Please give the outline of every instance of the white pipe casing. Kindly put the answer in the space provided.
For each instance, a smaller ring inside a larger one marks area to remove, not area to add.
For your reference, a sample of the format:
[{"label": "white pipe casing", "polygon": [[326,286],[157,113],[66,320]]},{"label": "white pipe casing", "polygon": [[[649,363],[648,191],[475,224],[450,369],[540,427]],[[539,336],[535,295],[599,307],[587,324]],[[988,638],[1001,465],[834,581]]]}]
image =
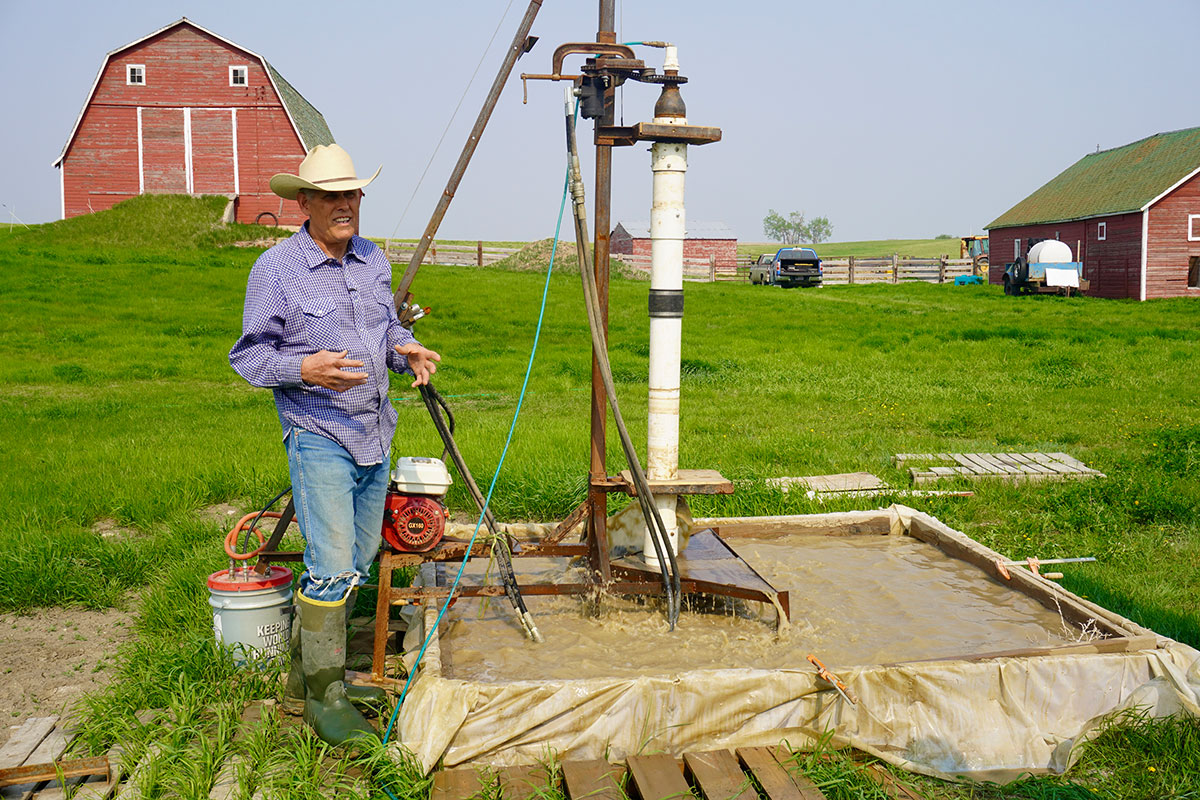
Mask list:
[{"label": "white pipe casing", "polygon": [[[676,479],[678,475],[678,458],[683,271],[683,252],[685,233],[684,186],[687,166],[687,145],[679,143],[655,142],[651,148],[653,191],[650,227],[651,251],[651,316],[650,320],[647,478],[651,481]],[[657,495],[654,500],[668,534],[669,546],[678,554],[677,495]],[[647,528],[643,550],[647,565],[655,569],[659,566],[650,532]],[[658,117],[655,123],[686,124],[686,119]],[[678,306],[678,313],[655,311],[656,301],[663,308]]]}]

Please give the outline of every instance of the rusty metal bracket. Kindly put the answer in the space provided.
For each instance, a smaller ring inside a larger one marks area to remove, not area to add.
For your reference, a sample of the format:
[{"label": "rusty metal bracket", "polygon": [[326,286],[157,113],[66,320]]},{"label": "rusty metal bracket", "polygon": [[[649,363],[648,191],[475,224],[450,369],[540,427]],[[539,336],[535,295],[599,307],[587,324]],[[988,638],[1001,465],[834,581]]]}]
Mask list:
[{"label": "rusty metal bracket", "polygon": [[556,74],[561,73],[564,59],[568,55],[576,53],[594,55],[609,55],[616,56],[633,61],[638,61],[631,47],[617,44],[596,42],[568,42],[557,47],[554,52],[552,63],[553,67],[552,71]]}]

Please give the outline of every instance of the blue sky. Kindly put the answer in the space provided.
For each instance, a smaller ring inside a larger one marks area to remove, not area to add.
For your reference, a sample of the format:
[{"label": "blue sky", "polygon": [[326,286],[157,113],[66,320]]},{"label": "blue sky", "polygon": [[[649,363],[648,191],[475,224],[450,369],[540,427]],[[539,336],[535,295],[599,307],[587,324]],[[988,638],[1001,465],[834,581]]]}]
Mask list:
[{"label": "blue sky", "polygon": [[[761,220],[769,208],[829,216],[838,240],[923,237],[974,232],[1089,151],[1125,144],[1153,133],[1197,126],[1195,33],[1200,27],[1200,4],[1194,0],[1013,2],[814,2],[618,2],[619,40],[665,39],[678,43],[690,121],[723,128],[724,141],[692,150],[687,181],[688,218],[726,222],[745,241],[762,240]],[[176,2],[0,2],[0,46],[5,114],[0,143],[7,157],[0,175],[0,220],[50,221],[59,215],[59,180],[51,163],[60,152],[106,53],[183,16],[265,57],[324,114],[337,140],[352,153],[361,172],[385,166],[363,206],[364,234],[416,236],[422,231],[523,11],[527,0],[314,3]],[[559,86],[531,82],[526,106],[516,79],[508,85],[440,233],[444,238],[531,239],[552,235],[565,166]],[[593,39],[598,17],[592,0],[546,0],[533,32],[542,39],[516,71],[547,72],[557,43]],[[649,218],[649,157],[643,146],[615,151],[613,220]],[[657,89],[631,84],[621,102],[626,123],[650,119]],[[436,158],[432,152],[482,55],[483,64]],[[661,67],[661,50],[644,50],[646,62]]]}]

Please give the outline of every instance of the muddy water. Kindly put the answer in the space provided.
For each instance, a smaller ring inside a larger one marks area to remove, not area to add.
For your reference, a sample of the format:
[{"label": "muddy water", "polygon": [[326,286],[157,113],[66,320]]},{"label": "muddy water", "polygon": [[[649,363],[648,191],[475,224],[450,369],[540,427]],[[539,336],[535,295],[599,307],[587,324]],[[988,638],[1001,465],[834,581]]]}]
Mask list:
[{"label": "muddy water", "polygon": [[[442,646],[445,675],[468,680],[503,682],[514,680],[675,674],[686,670],[719,668],[808,669],[806,654],[813,653],[831,667],[905,661],[1062,643],[1068,634],[1058,614],[990,579],[971,565],[947,557],[934,547],[907,536],[796,536],[761,540],[740,538],[730,541],[739,554],[777,589],[790,591],[792,626],[781,634],[776,634],[773,609],[754,602],[719,601],[714,608],[682,614],[676,632],[670,632],[656,602],[606,598],[601,619],[585,617],[580,599],[561,597],[527,597],[527,603],[546,642],[540,646],[525,641],[506,601],[459,600],[443,622]],[[580,580],[568,566],[543,560],[535,564],[516,560],[523,580]]]}]

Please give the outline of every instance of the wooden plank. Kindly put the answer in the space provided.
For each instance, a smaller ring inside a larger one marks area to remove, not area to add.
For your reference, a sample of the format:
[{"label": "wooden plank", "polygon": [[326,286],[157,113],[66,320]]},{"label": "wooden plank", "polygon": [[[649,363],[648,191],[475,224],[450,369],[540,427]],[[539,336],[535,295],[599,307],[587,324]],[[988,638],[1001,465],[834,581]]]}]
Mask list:
[{"label": "wooden plank", "polygon": [[[733,483],[720,474],[717,470],[706,469],[678,470],[678,477],[673,480],[648,480],[652,493],[659,494],[732,494],[734,490]],[[620,477],[631,496],[637,496],[630,470],[622,470]]]},{"label": "wooden plank", "polygon": [[27,759],[41,743],[53,730],[59,718],[55,717],[34,717],[26,720],[10,738],[0,750],[0,768],[16,767],[24,763]]},{"label": "wooden plank", "polygon": [[964,454],[954,453],[952,457],[954,461],[961,465],[961,469],[965,469],[967,472],[963,474],[987,475],[989,470],[985,467],[973,461]]},{"label": "wooden plank", "polygon": [[1060,462],[1041,453],[1025,453],[1024,455],[1037,463],[1041,464],[1059,474],[1068,474],[1077,473],[1077,471]]},{"label": "wooden plank", "polygon": [[471,767],[459,767],[441,771],[435,774],[430,800],[470,800],[488,792],[495,784],[495,774],[490,770]]},{"label": "wooden plank", "polygon": [[750,779],[742,770],[735,754],[728,749],[684,754],[685,772],[693,784],[699,789],[705,800],[757,800],[757,793]]},{"label": "wooden plank", "polygon": [[497,772],[501,800],[527,800],[545,795],[551,779],[544,766],[536,764],[501,767]]},{"label": "wooden plank", "polygon": [[[74,729],[65,729],[61,726],[57,726],[26,759],[24,767],[40,764],[51,764],[59,760],[76,734]],[[29,800],[34,794],[40,782],[56,779],[56,773],[42,779],[31,779],[30,782],[18,785],[6,785],[0,777],[0,786],[6,786],[0,792],[0,796],[8,800]],[[43,790],[39,795],[45,794],[47,790]],[[0,770],[1,775],[7,770]]]},{"label": "wooden plank", "polygon": [[[209,794],[210,800],[231,800],[238,787],[237,774],[239,765],[244,762],[244,757],[235,748],[220,767]],[[263,711],[263,704],[260,700],[246,704],[231,743],[235,744],[244,740],[248,733],[261,722]]]},{"label": "wooden plank", "polygon": [[644,756],[628,756],[627,763],[633,789],[631,793],[642,800],[668,800],[672,798],[688,798],[692,796],[690,788],[684,778],[678,764],[672,756],[663,754]]},{"label": "wooden plank", "polygon": [[1055,474],[1054,471],[1018,453],[1005,453],[996,455],[1005,459],[1010,463],[1023,468],[1027,473],[1048,474]]},{"label": "wooden plank", "polygon": [[603,760],[563,761],[562,768],[565,794],[569,800],[626,800],[626,795],[618,783],[625,770],[619,765],[614,765]]},{"label": "wooden plank", "polygon": [[35,783],[57,779],[59,774],[66,778],[109,773],[108,757],[100,756],[65,761],[30,763],[17,767],[11,767],[0,771],[0,786],[13,786],[19,784]]},{"label": "wooden plank", "polygon": [[899,781],[882,765],[877,762],[873,762],[866,765],[865,773],[881,788],[888,797],[897,800],[925,800],[925,798]]},{"label": "wooden plank", "polygon": [[985,465],[994,472],[1002,474],[1023,474],[1025,470],[1011,464],[1005,463],[995,458],[990,453],[971,453],[970,457],[979,461]]},{"label": "wooden plank", "polygon": [[1103,475],[1103,474],[1071,456],[1064,453],[1049,453],[1048,455],[1059,460],[1066,465],[1077,469],[1085,474]]},{"label": "wooden plank", "polygon": [[824,796],[814,784],[802,775],[794,776],[779,763],[771,748],[761,747],[737,748],[737,757],[746,769],[753,774],[768,800],[825,800]]}]

